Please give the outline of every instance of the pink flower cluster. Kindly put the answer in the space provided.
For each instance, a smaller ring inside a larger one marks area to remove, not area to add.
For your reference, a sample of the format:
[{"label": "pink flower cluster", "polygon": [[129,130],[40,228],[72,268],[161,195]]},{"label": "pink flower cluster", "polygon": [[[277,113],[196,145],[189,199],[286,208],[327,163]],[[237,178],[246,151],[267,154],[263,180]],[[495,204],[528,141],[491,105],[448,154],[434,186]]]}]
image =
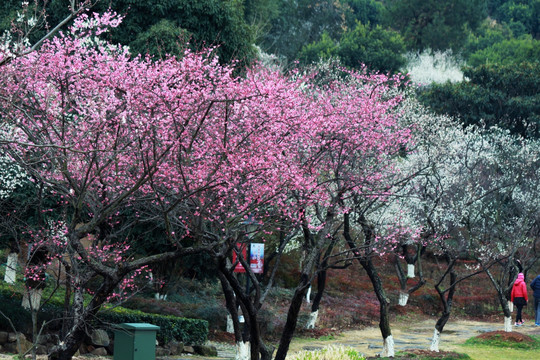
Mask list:
[{"label": "pink flower cluster", "polygon": [[[0,146],[17,161],[22,159],[27,171],[59,191],[71,212],[79,213],[82,205],[89,217],[113,225],[119,224],[119,211],[139,203],[175,216],[175,228],[167,234],[173,238],[189,235],[204,222],[211,231],[223,231],[249,214],[262,221],[278,214],[295,221],[304,217],[303,209],[312,205],[340,207],[341,212],[349,211],[347,200],[353,196],[382,197],[389,195],[378,186],[396,172],[389,159],[411,143],[410,129],[398,125],[396,107],[402,99],[395,90],[402,82],[401,78],[342,70],[346,76],[330,80],[323,86],[316,84],[313,74],[288,76],[260,67],[248,68],[242,76],[236,76],[232,67],[220,65],[211,49],[200,52],[186,51],[181,59],[172,57],[161,60],[130,56],[128,50],[94,38],[111,26],[117,26],[121,18],[112,13],[79,16],[69,34],[61,34],[47,42],[38,50],[4,65],[0,77],[0,104],[5,122],[0,128]],[[90,255],[106,262],[124,262],[120,248],[91,249]],[[139,211],[137,218],[149,215]]]}]

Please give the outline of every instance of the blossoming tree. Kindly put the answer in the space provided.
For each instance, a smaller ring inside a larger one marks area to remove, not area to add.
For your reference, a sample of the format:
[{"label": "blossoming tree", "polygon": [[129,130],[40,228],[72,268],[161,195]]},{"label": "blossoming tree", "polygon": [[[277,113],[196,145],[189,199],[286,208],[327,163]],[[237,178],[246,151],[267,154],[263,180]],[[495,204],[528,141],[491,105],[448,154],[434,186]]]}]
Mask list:
[{"label": "blossoming tree", "polygon": [[[130,56],[127,49],[103,41],[99,36],[119,23],[121,18],[111,13],[78,16],[69,32],[45,41],[40,48],[4,62],[0,79],[0,109],[3,113],[0,128],[0,147],[9,159],[58,198],[64,214],[52,233],[38,232],[28,240],[47,250],[45,265],[53,261],[61,263],[66,284],[73,292],[69,316],[64,319],[65,331],[60,342],[48,356],[52,359],[68,359],[75,353],[89,323],[104,303],[121,297],[134,283],[133,277],[154,263],[174,260],[203,250],[222,260],[233,250],[240,224],[252,215],[266,226],[260,232],[275,230],[272,220],[282,217],[315,235],[306,237],[309,249],[293,299],[276,358],[284,359],[295,328],[301,301],[316,271],[317,258],[330,240],[329,236],[339,216],[348,210],[343,197],[368,195],[375,198],[370,186],[392,171],[386,159],[408,143],[410,131],[398,124],[394,108],[402,98],[390,91],[401,80],[350,72],[348,81],[334,80],[323,85],[315,83],[309,76],[292,78],[259,68],[247,70],[242,78],[233,76],[233,68],[219,65],[211,50],[200,53],[186,52],[181,59],[171,57],[161,60]],[[128,229],[135,223],[142,224],[161,221],[168,244],[152,254],[142,256],[131,246]],[[257,311],[248,312],[251,318],[251,359],[269,355],[257,335]],[[260,307],[259,300],[245,299],[230,276],[227,281],[245,307]],[[310,218],[308,208],[319,208],[319,220]],[[89,292],[90,280],[100,278],[99,286]],[[91,301],[83,301],[90,293]]]},{"label": "blossoming tree", "polygon": [[[130,57],[125,49],[101,41],[98,36],[109,27],[118,25],[119,17],[109,14],[79,17],[68,34],[62,34],[44,43],[40,49],[12,59],[3,65],[1,103],[2,114],[1,143],[3,152],[35,179],[61,198],[65,214],[60,236],[39,239],[53,257],[64,264],[65,277],[74,292],[68,329],[61,342],[49,356],[53,359],[69,359],[76,350],[85,333],[85,328],[103,304],[117,296],[118,287],[131,284],[125,277],[150,264],[176,258],[213,246],[216,237],[199,238],[197,243],[187,248],[181,242],[194,233],[209,191],[220,196],[240,191],[252,176],[258,179],[268,162],[263,162],[264,151],[245,155],[263,143],[251,135],[258,125],[239,115],[229,122],[236,110],[246,111],[240,101],[250,97],[264,98],[264,92],[255,87],[240,86],[240,81],[232,76],[232,68],[219,66],[209,53],[202,54],[186,53],[180,61],[172,57],[162,61]],[[170,247],[167,251],[136,259],[132,248],[119,237],[129,225],[126,214],[140,221],[160,219],[165,225]],[[88,303],[82,302],[89,281],[96,276],[103,280]],[[252,205],[267,190],[261,187],[250,193]],[[237,218],[249,208],[237,203],[239,211],[234,214]],[[267,188],[278,188],[275,183],[268,181],[270,174],[265,172]],[[88,246],[83,246],[83,239],[97,239]],[[268,136],[272,129],[262,127]],[[186,214],[194,214],[195,218],[185,218]],[[220,206],[231,205],[232,200]]]},{"label": "blossoming tree", "polygon": [[[318,73],[319,78],[313,78],[324,92],[317,92],[317,100],[323,103],[326,112],[331,108],[333,116],[325,116],[313,123],[318,126],[315,139],[319,144],[312,160],[305,162],[310,172],[314,171],[318,173],[317,189],[323,197],[303,212],[302,225],[304,236],[304,248],[306,255],[302,265],[302,279],[296,289],[293,301],[294,307],[289,308],[288,323],[296,315],[302,300],[314,276],[324,270],[324,264],[337,238],[336,230],[341,227],[351,209],[355,199],[379,199],[387,195],[382,191],[378,192],[395,172],[393,168],[392,159],[404,148],[410,145],[410,128],[401,126],[396,109],[402,98],[396,88],[401,84],[399,76],[389,78],[383,75],[367,76],[361,72],[351,72],[342,70],[338,77],[334,77]],[[286,344],[286,338],[292,336],[287,324],[276,356],[279,358]],[[383,338],[386,345],[389,330],[384,326]],[[359,256],[355,246],[348,255],[354,257]]]},{"label": "blossoming tree", "polygon": [[[444,310],[435,327],[431,349],[438,351],[440,335],[449,317],[453,298],[457,284],[467,278],[500,262],[513,261],[514,254],[528,242],[532,245],[531,230],[536,228],[537,221],[534,195],[537,184],[538,163],[533,150],[536,146],[533,142],[515,138],[503,131],[495,129],[488,130],[471,127],[463,129],[453,119],[432,115],[415,106],[417,112],[413,116],[423,129],[418,135],[418,148],[408,155],[402,166],[418,168],[418,174],[405,189],[407,196],[403,213],[409,222],[424,223],[426,228],[439,235],[439,241],[431,246],[431,250],[448,260],[446,269],[435,286]],[[458,272],[457,264],[465,257],[477,259],[476,265],[467,271]],[[505,316],[509,316],[509,311],[505,310]],[[499,291],[502,299],[505,295]],[[507,305],[501,303],[504,310]]]}]

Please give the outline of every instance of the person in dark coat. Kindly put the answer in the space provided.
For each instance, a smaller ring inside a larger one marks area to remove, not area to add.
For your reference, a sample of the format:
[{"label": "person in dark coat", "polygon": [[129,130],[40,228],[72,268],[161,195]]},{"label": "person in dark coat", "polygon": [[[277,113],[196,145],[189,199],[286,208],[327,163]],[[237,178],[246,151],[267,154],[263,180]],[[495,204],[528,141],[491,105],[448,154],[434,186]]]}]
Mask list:
[{"label": "person in dark coat", "polygon": [[519,273],[515,282],[512,288],[511,295],[511,300],[517,308],[517,312],[515,326],[522,326],[524,323],[522,316],[522,308],[526,305],[528,300],[527,289],[526,285],[524,281],[524,273]]},{"label": "person in dark coat", "polygon": [[540,275],[539,275],[531,282],[530,287],[532,288],[533,292],[534,300],[535,320],[535,324],[536,326],[540,326]]}]

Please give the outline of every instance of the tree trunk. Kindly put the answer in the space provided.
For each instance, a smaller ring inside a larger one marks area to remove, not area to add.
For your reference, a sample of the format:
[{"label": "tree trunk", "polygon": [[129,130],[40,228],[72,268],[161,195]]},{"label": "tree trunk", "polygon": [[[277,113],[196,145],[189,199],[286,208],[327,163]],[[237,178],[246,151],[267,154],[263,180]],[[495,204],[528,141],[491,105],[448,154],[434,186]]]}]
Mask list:
[{"label": "tree trunk", "polygon": [[380,316],[379,326],[383,340],[383,351],[381,356],[392,357],[395,355],[394,350],[394,344],[389,321],[389,315],[388,311],[389,307],[389,301],[385,294],[380,277],[372,261],[371,257],[361,260],[360,262],[371,280],[375,293],[380,304],[380,311],[379,318]]},{"label": "tree trunk", "polygon": [[[232,319],[233,328],[236,344],[236,360],[247,360],[253,357],[252,352],[252,348],[250,340],[251,334],[249,329],[252,322],[247,315],[245,304],[240,304],[244,315],[244,331],[242,331],[238,310],[239,303],[244,294],[239,297],[235,295],[240,287],[240,283],[234,285],[238,288],[236,292],[231,282],[236,280],[229,272],[225,258],[223,257],[218,258],[218,274],[226,301],[226,307]],[[254,359],[257,360],[258,356]]]},{"label": "tree trunk", "polygon": [[238,309],[234,292],[232,288],[228,282],[226,277],[223,273],[220,267],[218,274],[222,287],[226,302],[226,307],[230,315],[232,324],[232,331],[235,335],[236,342],[243,341],[242,334],[240,327]]},{"label": "tree trunk", "polygon": [[[63,314],[63,318],[61,332],[60,337],[63,338],[68,333],[69,323],[68,319],[70,319],[71,309],[70,302],[71,298],[72,290],[71,282],[66,275],[65,285],[64,305]],[[67,274],[70,269],[69,265],[66,264],[65,269],[66,274]]]},{"label": "tree trunk", "polygon": [[[82,289],[79,287],[74,290],[73,309],[73,317],[68,332],[60,343],[54,347],[48,357],[49,360],[71,360],[74,354],[75,354],[83,340],[86,333],[85,328],[87,318],[85,313],[84,304],[83,293]],[[88,307],[86,312],[89,312]],[[94,313],[97,312],[97,308]]]},{"label": "tree trunk", "polygon": [[234,324],[232,318],[232,314],[231,316],[230,311],[227,315],[226,320],[226,332],[229,333],[234,334]]},{"label": "tree trunk", "polygon": [[[368,253],[361,256],[357,246],[353,240],[350,231],[350,218],[349,214],[344,214],[344,226],[343,235],[350,249],[352,250],[359,262],[366,272],[372,283],[374,291],[380,303],[379,322],[379,326],[383,340],[383,350],[381,356],[394,357],[394,343],[389,322],[389,317],[388,313],[389,301],[386,295],[379,275],[372,261],[372,254]],[[374,235],[373,228],[367,222],[364,217],[360,221],[364,234],[365,249],[371,249],[371,245],[374,239]]]},{"label": "tree trunk", "polygon": [[[258,311],[261,306],[259,296],[260,291],[258,283],[254,283],[255,291],[256,295],[252,298],[248,292],[248,288],[244,291],[237,278],[232,275],[230,268],[227,265],[226,258],[222,256],[218,260],[218,275],[220,279],[226,300],[226,305],[229,312],[231,314],[237,347],[236,359],[246,359],[246,354],[250,354],[251,360],[271,360],[273,349],[266,346],[263,342],[261,337],[258,316]],[[237,300],[242,309],[244,317],[244,333],[240,329],[240,324],[238,320]]]},{"label": "tree trunk", "polygon": [[486,273],[496,290],[498,299],[504,314],[504,332],[512,332],[512,322],[511,315],[512,311],[509,305],[512,304],[507,298],[505,292],[506,292],[499,283],[498,283],[489,269],[486,269]]},{"label": "tree trunk", "polygon": [[38,288],[27,288],[23,296],[23,298],[21,304],[22,307],[29,310],[38,309],[40,308],[43,290]]},{"label": "tree trunk", "polygon": [[306,325],[306,329],[311,329],[315,328],[316,322],[318,317],[318,313],[322,297],[324,293],[326,283],[327,275],[327,271],[324,267],[317,275],[317,292],[313,300],[311,308],[311,313],[309,317],[308,321]]},{"label": "tree trunk", "polygon": [[396,271],[397,276],[400,283],[400,287],[398,305],[402,306],[406,306],[408,299],[409,295],[407,291],[407,281],[408,275],[406,276],[404,271],[400,263],[399,258],[400,257],[396,256],[394,258],[394,264]]},{"label": "tree trunk", "polygon": [[422,256],[425,250],[425,246],[423,245],[418,244],[417,247],[417,254],[415,258],[415,261],[417,270],[418,278],[418,282],[408,290],[408,292],[409,296],[420,288],[425,285],[426,281],[424,278],[423,274],[422,261]]},{"label": "tree trunk", "polygon": [[[451,311],[453,301],[453,297],[455,293],[457,280],[457,276],[453,269],[456,261],[451,261],[449,264],[449,269],[443,277],[444,278],[449,272],[450,276],[450,284],[448,289],[444,291],[440,288],[441,281],[435,287],[439,295],[440,300],[443,307],[443,311],[441,316],[438,320],[435,326],[434,334],[431,346],[429,350],[439,352],[440,336],[449,318]],[[445,296],[446,291],[448,293],[446,297]]]},{"label": "tree trunk", "polygon": [[307,273],[302,273],[300,281],[296,288],[289,307],[287,318],[276,355],[275,360],[285,360],[291,340],[294,334],[299,312],[302,304],[303,299],[310,283],[309,277]]},{"label": "tree trunk", "polygon": [[[327,276],[328,259],[332,252],[335,244],[335,240],[333,240],[328,248],[326,249],[324,257],[322,260],[322,264],[316,266],[321,269],[320,270],[317,275],[317,292],[313,300],[310,316],[306,325],[307,329],[314,329],[318,317],[318,313],[323,294],[324,294],[326,284]],[[317,262],[321,261],[318,258]]]},{"label": "tree trunk", "polygon": [[249,341],[245,342],[241,340],[236,342],[236,353],[235,360],[249,360],[251,356],[251,350],[250,343]]},{"label": "tree trunk", "polygon": [[[87,279],[91,277],[91,273],[84,273],[84,276],[79,276],[74,279],[75,285],[73,293],[72,312],[71,323],[66,334],[58,345],[54,346],[48,356],[48,360],[71,360],[73,356],[79,348],[86,334],[86,329],[89,320],[94,318],[105,301],[115,288],[120,282],[123,276],[119,276],[114,278],[105,278],[101,285],[88,305],[84,307],[84,299],[83,295],[84,291],[82,284],[84,284]],[[63,320],[68,322],[68,319]]]},{"label": "tree trunk", "polygon": [[[303,299],[311,283],[314,272],[317,266],[321,251],[326,245],[330,231],[334,222],[334,213],[332,208],[329,208],[326,214],[324,227],[314,237],[307,224],[303,224],[304,241],[305,241],[307,254],[303,262],[300,278],[290,303],[287,318],[280,341],[276,356],[274,360],[285,360],[296,326]],[[331,247],[335,240],[334,238],[329,245]]]},{"label": "tree trunk", "polygon": [[407,278],[414,278],[415,276],[415,265],[413,264],[407,264],[407,268],[408,270],[407,274]]},{"label": "tree trunk", "polygon": [[[398,255],[395,258],[395,268],[400,284],[399,300],[398,305],[402,306],[406,306],[410,295],[420,288],[425,284],[425,280],[423,276],[421,264],[421,255],[426,247],[420,245],[416,245],[416,251],[414,255],[411,255],[408,250],[409,245],[402,245],[402,254],[406,260],[407,264],[407,275],[401,266]],[[415,277],[415,264],[418,264],[418,282],[409,289],[407,289],[407,280]]]}]

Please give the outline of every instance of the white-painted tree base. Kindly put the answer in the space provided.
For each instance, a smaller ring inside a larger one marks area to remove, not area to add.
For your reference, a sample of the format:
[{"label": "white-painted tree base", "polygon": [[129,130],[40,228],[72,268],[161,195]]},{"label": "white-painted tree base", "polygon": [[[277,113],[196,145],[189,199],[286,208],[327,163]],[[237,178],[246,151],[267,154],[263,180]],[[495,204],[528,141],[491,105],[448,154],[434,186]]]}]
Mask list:
[{"label": "white-painted tree base", "polygon": [[414,278],[415,276],[415,265],[413,264],[408,264],[407,267],[408,270],[407,275],[408,278]]},{"label": "white-painted tree base", "polygon": [[408,293],[400,292],[399,296],[398,305],[401,306],[406,306],[408,301],[409,295]]},{"label": "white-painted tree base", "polygon": [[18,258],[17,253],[11,252],[8,256],[7,258],[5,275],[4,276],[4,280],[5,282],[10,284],[14,284],[16,280],[16,271],[18,262]]},{"label": "white-painted tree base", "polygon": [[306,329],[314,329],[315,327],[318,316],[318,310],[314,312],[311,312],[310,314],[306,325]]},{"label": "white-painted tree base", "polygon": [[308,289],[307,293],[306,294],[306,301],[309,305],[310,302],[310,298],[312,289],[311,285]]},{"label": "white-painted tree base", "polygon": [[384,339],[383,345],[383,349],[381,353],[381,357],[393,357],[395,356],[395,352],[393,336],[391,335]]},{"label": "white-painted tree base", "polygon": [[509,310],[512,314],[513,310],[514,305],[512,301],[508,301],[508,304]]},{"label": "white-painted tree base", "polygon": [[40,304],[43,290],[41,289],[31,289],[28,291],[24,293],[21,305],[24,309],[35,310],[39,309]]},{"label": "white-painted tree base", "polygon": [[510,317],[505,317],[504,320],[504,331],[507,332],[512,332],[512,318]]},{"label": "white-painted tree base", "polygon": [[243,342],[241,341],[236,343],[236,353],[235,360],[250,360],[250,342]]},{"label": "white-painted tree base", "polygon": [[158,300],[166,300],[167,298],[167,294],[165,294],[155,293],[155,299]]},{"label": "white-painted tree base", "polygon": [[431,351],[439,352],[440,336],[440,332],[436,329],[435,328],[434,332],[431,345],[430,348]]},{"label": "white-painted tree base", "polygon": [[227,316],[227,320],[226,331],[228,333],[234,333],[234,327],[232,317],[229,313]]}]

